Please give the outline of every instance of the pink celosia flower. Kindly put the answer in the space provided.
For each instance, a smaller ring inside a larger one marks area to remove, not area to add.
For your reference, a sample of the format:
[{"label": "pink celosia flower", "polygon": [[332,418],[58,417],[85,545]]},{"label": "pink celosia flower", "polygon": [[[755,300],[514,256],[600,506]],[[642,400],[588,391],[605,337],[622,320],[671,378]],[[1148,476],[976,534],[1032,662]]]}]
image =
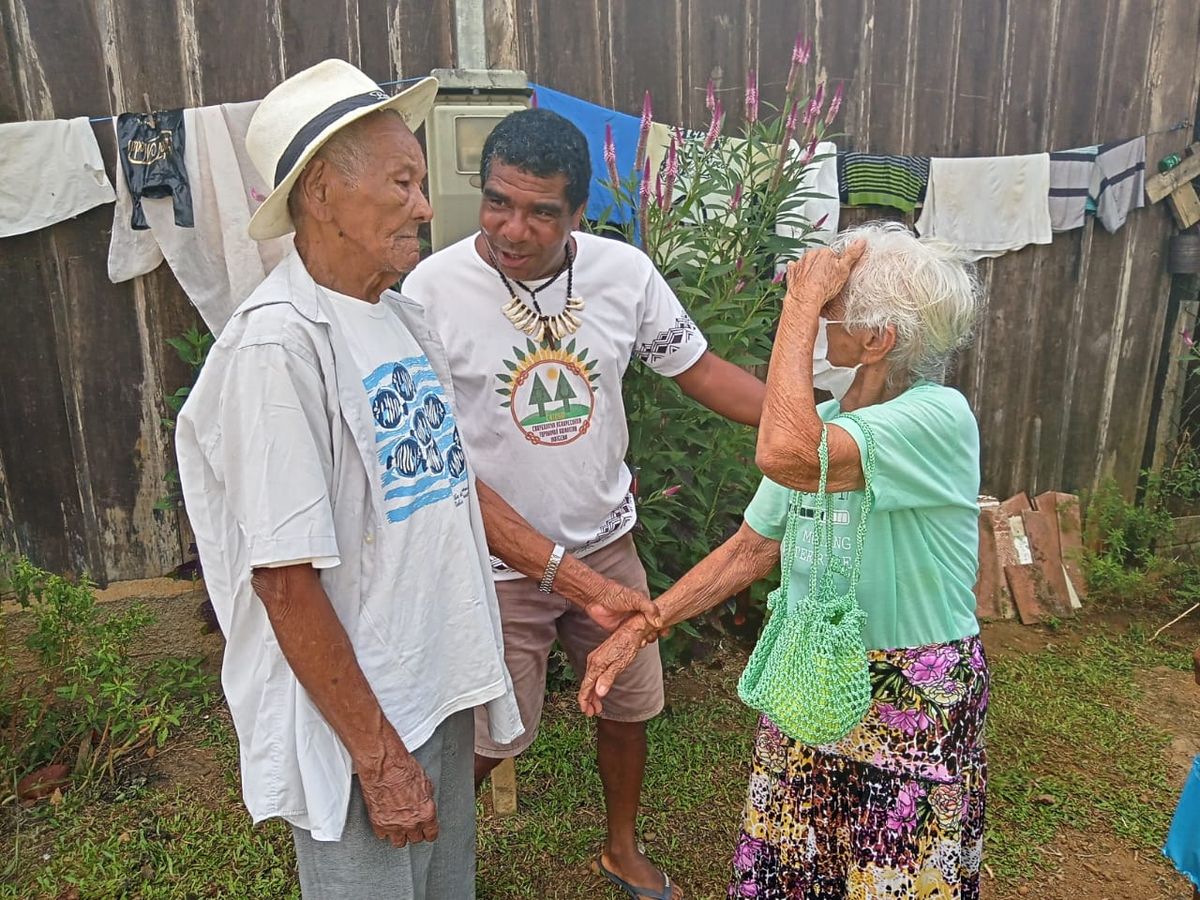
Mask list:
[{"label": "pink celosia flower", "polygon": [[815,135],[810,141],[804,153],[801,158],[800,163],[801,167],[808,165],[812,160],[815,154],[818,142],[817,138]]},{"label": "pink celosia flower", "polygon": [[643,162],[641,176],[641,183],[639,193],[639,213],[638,217],[642,248],[645,252],[649,253],[649,204],[651,169],[648,156]]},{"label": "pink celosia flower", "polygon": [[839,82],[831,102],[825,121],[826,127],[829,127],[839,111],[843,100],[844,82]]},{"label": "pink celosia flower", "polygon": [[674,203],[674,188],[679,172],[678,150],[682,142],[682,135],[678,128],[673,135],[668,150],[665,168],[666,168],[665,195],[668,206]]},{"label": "pink celosia flower", "polygon": [[800,70],[807,62],[812,43],[805,43],[802,33],[797,33],[793,49],[788,77],[784,96],[790,97],[795,89]]},{"label": "pink celosia flower", "polygon": [[704,149],[708,150],[712,148],[720,132],[723,109],[721,102],[717,100],[712,112],[712,117],[707,135],[704,144]]},{"label": "pink celosia flower", "polygon": [[740,207],[744,190],[743,184],[740,182],[736,185],[734,193],[730,200],[729,207],[732,210],[736,210]]},{"label": "pink celosia flower", "polygon": [[682,486],[677,484],[666,488],[662,492],[664,497],[670,497],[678,494],[681,490]]},{"label": "pink celosia flower", "polygon": [[611,124],[606,124],[603,156],[613,191],[617,191],[620,184],[620,180],[617,168],[617,158],[614,138]]},{"label": "pink celosia flower", "polygon": [[652,100],[650,91],[645,91],[639,135],[639,140],[635,157],[635,167],[640,169],[646,157],[646,152],[649,134],[653,121]]},{"label": "pink celosia flower", "polygon": [[759,93],[756,70],[751,69],[748,80],[745,99],[746,111],[746,120],[749,125],[753,125],[758,120]]},{"label": "pink celosia flower", "polygon": [[806,65],[809,60],[812,48],[812,42],[811,38],[805,41],[802,47],[800,45],[801,35],[798,33],[793,52],[793,61],[797,61],[799,65]]}]

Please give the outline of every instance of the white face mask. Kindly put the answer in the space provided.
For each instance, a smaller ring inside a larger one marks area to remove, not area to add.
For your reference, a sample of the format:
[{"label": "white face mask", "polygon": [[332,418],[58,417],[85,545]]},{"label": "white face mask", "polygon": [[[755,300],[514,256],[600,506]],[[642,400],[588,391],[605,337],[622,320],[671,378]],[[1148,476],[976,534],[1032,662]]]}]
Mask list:
[{"label": "white face mask", "polygon": [[850,367],[833,366],[827,359],[828,346],[827,327],[831,322],[822,316],[819,320],[819,327],[814,346],[813,363],[813,383],[815,388],[828,391],[840,402],[851,387],[861,364]]}]

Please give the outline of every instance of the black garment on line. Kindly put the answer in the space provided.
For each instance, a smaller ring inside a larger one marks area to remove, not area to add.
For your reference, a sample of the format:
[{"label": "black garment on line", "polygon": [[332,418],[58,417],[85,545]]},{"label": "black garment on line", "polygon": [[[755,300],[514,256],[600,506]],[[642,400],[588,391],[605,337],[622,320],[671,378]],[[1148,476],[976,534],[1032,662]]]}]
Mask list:
[{"label": "black garment on line", "polygon": [[133,203],[131,227],[135,230],[149,229],[141,204],[142,198],[172,198],[175,225],[182,227],[194,227],[191,192],[184,160],[185,137],[182,108],[149,114],[125,113],[118,117],[116,128],[120,161],[124,171]]}]

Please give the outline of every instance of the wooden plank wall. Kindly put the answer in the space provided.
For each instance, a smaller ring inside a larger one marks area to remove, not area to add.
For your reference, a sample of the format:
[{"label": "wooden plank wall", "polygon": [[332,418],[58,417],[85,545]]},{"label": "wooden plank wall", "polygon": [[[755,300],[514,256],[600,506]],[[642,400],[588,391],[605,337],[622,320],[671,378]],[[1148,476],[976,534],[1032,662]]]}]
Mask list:
[{"label": "wooden plank wall", "polygon": [[[479,2],[486,13],[489,65],[525,68],[532,79],[635,114],[648,87],[662,121],[704,125],[704,84],[713,77],[729,108],[740,113],[747,68],[761,68],[764,100],[779,100],[793,36],[799,28],[815,40],[808,76],[846,81],[845,143],[855,149],[953,155],[1021,153],[1085,144],[1159,129],[1194,114],[1200,76],[1200,6],[1192,0],[666,0],[640,4],[609,0],[224,0],[0,0],[0,122],[111,113],[144,108],[144,94],[157,109],[258,98],[283,77],[330,55],[347,58],[381,81],[418,75],[455,62],[454,3]],[[169,442],[159,426],[164,397],[187,377],[164,340],[199,320],[165,267],[125,285],[111,285],[104,274],[112,208],[103,207],[43,232],[0,241],[0,295],[9,312],[0,331],[0,550],[18,550],[55,569],[90,572],[101,581],[161,574],[183,558],[177,519],[152,511],[169,464]],[[1117,236],[1089,228],[1056,238],[1054,245],[1004,257],[985,271],[992,293],[976,350],[963,360],[959,377],[984,425],[984,485],[993,491],[1087,488],[1107,472],[1131,489],[1141,460],[1168,291],[1162,258],[1169,227],[1165,211],[1140,212]],[[1151,160],[1186,144],[1186,132],[1152,137]],[[110,169],[115,159],[111,128],[96,126]]]},{"label": "wooden plank wall", "polygon": [[[758,67],[765,100],[780,101],[794,34],[801,30],[815,42],[808,80],[845,81],[848,93],[840,125],[848,149],[953,156],[1021,154],[1074,147],[1156,131],[1194,117],[1200,81],[1200,5],[1191,0],[785,0],[658,0],[653,4],[564,4],[556,0],[508,0],[518,26],[515,61],[536,80],[637,115],[643,90],[653,89],[658,117],[693,127],[705,126],[704,89],[711,76],[729,107],[741,112],[747,68]],[[1109,474],[1131,493],[1141,465],[1169,290],[1163,258],[1171,224],[1164,208],[1137,211],[1115,236],[1090,225],[981,267],[990,297],[974,349],[961,360],[957,380],[976,409],[983,430],[985,488],[1002,496],[1020,489],[1087,489]],[[1189,128],[1152,135],[1147,143],[1149,164],[1192,141]],[[846,210],[845,223],[886,215],[886,210]]]}]

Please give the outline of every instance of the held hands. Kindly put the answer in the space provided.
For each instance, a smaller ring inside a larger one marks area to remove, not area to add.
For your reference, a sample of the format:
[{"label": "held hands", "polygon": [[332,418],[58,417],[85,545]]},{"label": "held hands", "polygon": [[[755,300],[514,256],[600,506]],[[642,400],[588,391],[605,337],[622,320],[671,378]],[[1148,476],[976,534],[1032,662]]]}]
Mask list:
[{"label": "held hands", "polygon": [[579,690],[578,699],[581,711],[589,717],[601,714],[603,697],[607,695],[614,681],[633,661],[639,651],[657,637],[657,626],[647,627],[642,617],[633,617],[622,625],[602,644],[589,654],[586,671]]},{"label": "held hands", "polygon": [[661,624],[661,614],[658,608],[649,597],[632,588],[620,584],[614,581],[608,580],[603,591],[584,607],[589,617],[607,632],[614,632],[631,614],[640,613],[651,626],[657,629]]},{"label": "held hands", "polygon": [[862,257],[866,248],[866,242],[858,239],[846,247],[839,254],[829,248],[809,249],[800,259],[788,263],[786,302],[804,309],[812,309],[814,319],[828,303],[839,295],[845,286],[854,267]]},{"label": "held hands", "polygon": [[403,847],[411,843],[436,840],[439,832],[433,785],[416,759],[401,745],[397,748],[388,748],[379,761],[366,766],[357,765],[361,789],[374,832],[382,840],[388,840],[396,847]]}]

